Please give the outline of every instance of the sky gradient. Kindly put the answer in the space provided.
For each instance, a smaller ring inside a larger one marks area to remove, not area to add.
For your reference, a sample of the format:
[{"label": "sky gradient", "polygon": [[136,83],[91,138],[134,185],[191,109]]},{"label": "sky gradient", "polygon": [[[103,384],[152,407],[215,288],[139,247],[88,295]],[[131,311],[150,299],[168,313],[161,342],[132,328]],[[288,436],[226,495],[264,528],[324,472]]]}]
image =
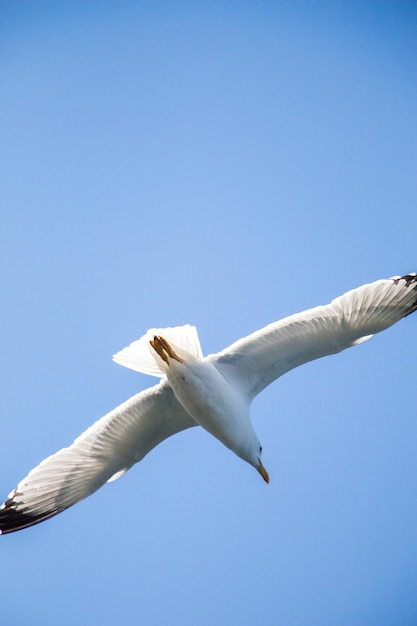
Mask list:
[{"label": "sky gradient", "polygon": [[[151,327],[196,324],[204,353],[216,352],[238,338],[284,316],[327,302],[351,288],[380,278],[417,271],[417,126],[417,7],[412,2],[3,2],[0,7],[1,169],[0,242],[2,357],[0,364],[3,403],[0,444],[1,499],[42,459],[69,443],[99,417],[155,380],[113,364],[111,356]],[[415,397],[417,322],[416,314],[363,345],[294,370],[265,390],[252,405],[253,422],[263,446],[263,460],[272,480],[267,487],[256,472],[200,428],[186,431],[163,443],[122,478],[52,520],[0,539],[2,620],[6,626],[101,625],[188,626],[222,624],[245,626],[415,626],[417,619],[417,417]]]}]

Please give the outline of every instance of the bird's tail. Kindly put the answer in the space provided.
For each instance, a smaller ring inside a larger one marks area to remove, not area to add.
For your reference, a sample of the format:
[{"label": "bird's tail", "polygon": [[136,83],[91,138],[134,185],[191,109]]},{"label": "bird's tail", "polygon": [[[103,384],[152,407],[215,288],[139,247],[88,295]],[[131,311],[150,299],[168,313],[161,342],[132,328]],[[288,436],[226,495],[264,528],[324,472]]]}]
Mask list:
[{"label": "bird's tail", "polygon": [[174,348],[176,353],[181,357],[190,354],[198,358],[202,358],[202,352],[196,328],[188,324],[183,326],[164,328],[155,328],[148,330],[146,334],[123,349],[113,356],[113,360],[119,364],[135,371],[161,378],[165,376],[160,360],[155,355],[155,351],[151,346],[150,342],[155,336],[162,337]]}]

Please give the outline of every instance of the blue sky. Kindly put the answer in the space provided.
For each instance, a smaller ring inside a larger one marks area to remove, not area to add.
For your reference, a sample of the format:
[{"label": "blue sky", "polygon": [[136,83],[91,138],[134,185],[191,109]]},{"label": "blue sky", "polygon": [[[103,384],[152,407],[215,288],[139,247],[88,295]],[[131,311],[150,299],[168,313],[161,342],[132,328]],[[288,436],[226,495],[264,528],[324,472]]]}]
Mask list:
[{"label": "blue sky", "polygon": [[[0,267],[2,283],[2,408],[0,447],[0,488],[3,498],[38,461],[66,445],[101,415],[155,381],[115,365],[110,356],[152,327],[189,323],[197,325],[204,352],[214,352],[271,321],[329,300],[351,288],[382,277],[416,271],[417,9],[412,2],[225,2],[3,2],[0,8],[1,156]],[[417,621],[417,419],[415,401],[417,318],[411,316],[387,332],[348,352],[303,366],[274,383],[253,403],[252,414],[272,483],[267,487],[256,472],[206,433],[194,428],[165,442],[122,478],[56,518],[25,531],[1,538],[2,571],[1,586],[2,619],[6,625],[141,624],[148,626],[274,625],[411,626]]]}]

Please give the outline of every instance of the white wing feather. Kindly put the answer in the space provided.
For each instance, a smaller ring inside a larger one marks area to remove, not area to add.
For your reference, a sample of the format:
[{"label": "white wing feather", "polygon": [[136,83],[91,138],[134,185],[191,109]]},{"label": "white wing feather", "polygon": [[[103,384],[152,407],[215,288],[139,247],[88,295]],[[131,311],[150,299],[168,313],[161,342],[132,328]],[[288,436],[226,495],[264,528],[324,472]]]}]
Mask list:
[{"label": "white wing feather", "polygon": [[346,293],[325,306],[316,307],[280,320],[236,342],[221,352],[209,357],[224,376],[239,387],[249,401],[274,380],[295,367],[323,356],[333,354],[364,341],[376,333],[382,331],[417,309],[417,278],[414,273],[401,278],[396,277],[367,284]]},{"label": "white wing feather", "polygon": [[182,430],[197,425],[194,421],[177,401],[168,383],[163,382],[134,396],[92,425],[68,447],[61,450],[44,460],[21,481],[0,509],[0,533],[7,533],[30,526],[53,516],[93,493],[106,482],[120,476],[134,464],[142,459],[148,452],[166,438]]}]

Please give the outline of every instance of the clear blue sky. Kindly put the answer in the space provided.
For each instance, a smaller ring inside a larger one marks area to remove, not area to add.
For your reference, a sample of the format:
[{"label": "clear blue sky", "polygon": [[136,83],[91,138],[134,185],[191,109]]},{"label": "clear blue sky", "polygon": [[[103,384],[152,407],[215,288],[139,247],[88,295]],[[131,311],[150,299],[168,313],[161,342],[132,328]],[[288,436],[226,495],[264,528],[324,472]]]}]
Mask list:
[{"label": "clear blue sky", "polygon": [[[417,8],[414,2],[223,2],[2,2],[0,9],[0,156],[1,388],[0,487],[2,499],[35,464],[68,443],[104,413],[155,381],[115,365],[110,357],[150,327],[190,323],[197,325],[204,352],[214,352],[271,321],[329,300],[351,288],[375,279],[417,270],[417,60]],[[373,340],[347,352],[299,368],[273,384],[254,402],[252,413],[272,482],[267,487],[256,472],[205,432],[194,429],[165,442],[125,476],[54,519],[1,540],[1,621],[6,626],[109,626],[131,624],[147,626],[314,626],[414,626],[417,622],[417,420],[415,391],[417,356],[417,316],[412,316]]]}]

